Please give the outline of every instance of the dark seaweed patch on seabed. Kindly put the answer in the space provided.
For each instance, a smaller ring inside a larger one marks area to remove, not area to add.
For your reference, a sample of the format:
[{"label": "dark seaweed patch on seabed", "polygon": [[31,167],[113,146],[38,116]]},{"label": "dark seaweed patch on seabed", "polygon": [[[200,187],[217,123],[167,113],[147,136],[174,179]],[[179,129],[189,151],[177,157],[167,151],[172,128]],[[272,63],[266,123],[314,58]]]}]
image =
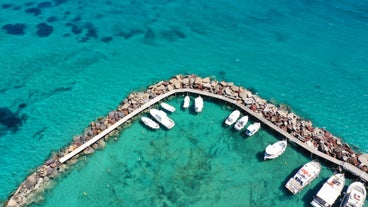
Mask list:
[{"label": "dark seaweed patch on seabed", "polygon": [[98,35],[96,27],[91,23],[89,22],[85,24],[85,26],[87,29],[87,31],[86,36],[90,38],[98,38]]},{"label": "dark seaweed patch on seabed", "polygon": [[37,16],[41,14],[41,10],[38,8],[28,8],[30,9],[26,9],[25,12],[29,14],[34,14],[32,15]]},{"label": "dark seaweed patch on seabed", "polygon": [[14,24],[6,24],[1,27],[9,34],[16,35],[24,35],[26,27],[26,25],[21,23],[18,23]]},{"label": "dark seaweed patch on seabed", "polygon": [[100,39],[102,40],[100,41],[107,43],[113,40],[113,38],[111,37],[104,37]]},{"label": "dark seaweed patch on seabed", "polygon": [[45,127],[35,133],[33,136],[33,138],[37,138],[39,140],[43,138],[44,134],[43,134],[47,129],[47,127]]},{"label": "dark seaweed patch on seabed", "polygon": [[87,30],[84,36],[79,39],[79,40],[77,41],[82,43],[87,41],[92,38],[96,38],[97,40],[98,36],[97,29],[92,23],[88,22],[84,25],[83,29],[86,29]]},{"label": "dark seaweed patch on seabed", "polygon": [[152,44],[154,41],[156,36],[153,30],[149,28],[148,28],[144,35],[144,42],[147,43]]},{"label": "dark seaweed patch on seabed", "polygon": [[144,32],[143,30],[139,29],[132,29],[127,32],[119,31],[116,34],[116,36],[121,36],[125,38],[125,39],[129,39],[136,35],[141,34]]},{"label": "dark seaweed patch on seabed", "polygon": [[79,16],[76,17],[71,20],[74,22],[78,22],[82,20],[83,19]]},{"label": "dark seaweed patch on seabed", "polygon": [[168,41],[176,41],[178,39],[182,39],[186,38],[186,37],[185,33],[182,32],[176,29],[173,29],[169,30],[165,30],[160,32],[161,37],[167,40]]},{"label": "dark seaweed patch on seabed", "polygon": [[37,25],[37,35],[40,37],[47,37],[53,32],[53,28],[52,26],[45,23],[41,23]]},{"label": "dark seaweed patch on seabed", "polygon": [[49,18],[48,16],[47,22],[52,23],[50,22],[55,22],[59,19],[55,16],[50,16]]},{"label": "dark seaweed patch on seabed", "polygon": [[6,9],[10,8],[14,6],[13,4],[5,3],[4,3],[1,5],[2,9]]},{"label": "dark seaweed patch on seabed", "polygon": [[58,6],[59,5],[67,2],[67,0],[53,0],[53,1],[55,4],[55,6]]},{"label": "dark seaweed patch on seabed", "polygon": [[67,23],[66,26],[70,26],[71,27],[71,31],[74,35],[78,35],[78,34],[82,33],[82,28],[79,26],[75,24],[71,23]]},{"label": "dark seaweed patch on seabed", "polygon": [[35,4],[35,2],[29,2],[25,3],[25,6],[31,6]]},{"label": "dark seaweed patch on seabed", "polygon": [[53,7],[52,6],[52,2],[41,2],[38,4],[38,8],[40,9]]},{"label": "dark seaweed patch on seabed", "polygon": [[2,128],[5,127],[5,130],[15,132],[19,129],[25,120],[26,116],[25,115],[21,116],[20,116],[18,112],[16,113],[12,112],[9,108],[3,107],[1,108],[0,109],[0,125],[4,127],[0,127]]}]

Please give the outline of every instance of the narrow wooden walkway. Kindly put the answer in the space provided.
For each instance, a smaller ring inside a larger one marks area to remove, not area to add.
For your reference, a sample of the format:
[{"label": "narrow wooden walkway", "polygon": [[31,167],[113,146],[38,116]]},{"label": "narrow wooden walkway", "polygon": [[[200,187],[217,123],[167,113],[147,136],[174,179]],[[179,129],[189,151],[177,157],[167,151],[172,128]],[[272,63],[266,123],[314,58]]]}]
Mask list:
[{"label": "narrow wooden walkway", "polygon": [[211,93],[204,91],[193,89],[175,89],[164,94],[160,95],[149,101],[111,126],[94,137],[90,140],[79,147],[72,152],[59,159],[60,162],[63,163],[82,151],[127,121],[138,114],[161,100],[174,94],[181,93],[188,93],[205,96],[221,100],[234,105],[241,109],[272,129],[276,131],[288,139],[289,142],[292,142],[315,155],[339,166],[343,166],[343,169],[358,177],[364,181],[368,183],[368,174],[351,164],[337,159],[330,156],[301,141],[290,134],[284,131],[280,128],[271,122],[266,119],[260,114],[253,111],[246,107],[246,106],[239,103],[235,100],[224,96]]}]

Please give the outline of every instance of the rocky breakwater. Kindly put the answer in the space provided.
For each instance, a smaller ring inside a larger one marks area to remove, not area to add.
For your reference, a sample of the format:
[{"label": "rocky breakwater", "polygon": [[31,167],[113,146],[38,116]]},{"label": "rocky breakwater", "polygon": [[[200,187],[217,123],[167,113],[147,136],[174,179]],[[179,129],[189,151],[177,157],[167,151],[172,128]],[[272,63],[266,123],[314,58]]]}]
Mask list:
[{"label": "rocky breakwater", "polygon": [[10,197],[6,205],[10,207],[17,206],[23,206],[43,199],[42,195],[45,189],[52,187],[54,178],[67,170],[80,159],[105,146],[105,142],[114,136],[116,140],[122,126],[120,126],[98,141],[71,159],[63,163],[58,162],[60,158],[73,151],[115,123],[157,96],[167,93],[176,89],[194,89],[223,96],[233,100],[255,112],[292,136],[328,155],[337,159],[350,163],[368,173],[368,167],[358,159],[360,154],[355,152],[346,144],[326,130],[313,126],[311,121],[303,119],[291,111],[289,108],[282,105],[277,106],[260,97],[248,90],[240,86],[237,86],[230,82],[220,81],[214,80],[208,77],[202,78],[195,75],[177,75],[166,81],[161,81],[148,87],[145,91],[132,93],[120,103],[116,110],[112,111],[106,116],[91,122],[82,135],[75,136],[70,144],[56,153],[52,153],[51,157],[46,161],[22,183],[19,187]]},{"label": "rocky breakwater", "polygon": [[58,152],[52,153],[51,157],[39,167],[30,175],[26,179],[10,197],[4,206],[12,207],[28,205],[32,203],[42,201],[45,190],[51,188],[55,183],[54,181],[56,177],[67,170],[80,159],[87,155],[92,154],[95,150],[103,148],[108,140],[111,138],[117,139],[117,136],[121,130],[122,126],[114,130],[104,137],[71,159],[63,163],[58,162],[60,158],[73,151],[121,119],[145,103],[150,100],[149,94],[142,92],[130,94],[127,98],[122,101],[116,110],[110,112],[106,117],[102,117],[90,123],[82,135],[75,136],[70,144],[65,147]]},{"label": "rocky breakwater", "polygon": [[212,80],[208,77],[202,78],[195,75],[188,75],[186,76],[178,75],[165,82],[164,81],[160,82],[155,85],[150,87],[151,90],[146,91],[153,96],[158,95],[174,89],[187,88],[195,89],[223,96],[231,99],[247,107],[294,137],[314,148],[332,157],[342,161],[347,162],[357,167],[366,172],[368,172],[368,167],[358,159],[361,154],[353,151],[349,144],[343,143],[341,139],[333,135],[327,130],[322,128],[314,127],[312,121],[304,119],[295,114],[286,105],[276,105],[271,103],[248,90],[240,86],[236,86],[231,82]]}]

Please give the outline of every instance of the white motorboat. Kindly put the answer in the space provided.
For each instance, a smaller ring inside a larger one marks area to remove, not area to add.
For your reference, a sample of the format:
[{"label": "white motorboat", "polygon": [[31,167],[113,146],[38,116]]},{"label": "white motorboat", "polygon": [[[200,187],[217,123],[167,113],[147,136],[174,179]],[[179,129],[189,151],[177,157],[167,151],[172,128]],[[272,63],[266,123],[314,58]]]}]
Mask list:
[{"label": "white motorboat", "polygon": [[344,187],[345,181],[345,179],[344,174],[335,174],[330,177],[323,185],[321,189],[318,192],[311,203],[312,206],[317,207],[331,207],[335,202],[340,195]]},{"label": "white motorboat", "polygon": [[141,121],[147,126],[153,129],[158,129],[160,128],[159,124],[158,124],[154,121],[151,119],[147,117],[141,117]]},{"label": "white motorboat", "polygon": [[201,96],[197,96],[199,97],[195,98],[195,110],[197,113],[202,112],[203,106],[203,100]]},{"label": "white motorboat", "polygon": [[238,110],[234,110],[227,118],[225,121],[225,123],[228,127],[229,126],[235,123],[237,119],[238,119],[240,115],[240,111]]},{"label": "white motorboat", "polygon": [[153,118],[164,126],[168,129],[171,129],[175,125],[174,121],[170,119],[164,111],[156,109],[150,109],[150,113]]},{"label": "white motorboat", "polygon": [[190,102],[190,98],[187,94],[187,96],[185,96],[183,104],[183,108],[185,109],[189,108]]},{"label": "white motorboat", "polygon": [[285,140],[281,140],[283,141],[278,141],[271,145],[268,145],[265,150],[264,156],[264,160],[269,159],[273,159],[279,156],[286,150],[287,146],[287,141]]},{"label": "white motorboat", "polygon": [[238,130],[238,131],[243,129],[247,123],[248,121],[248,116],[244,116],[242,117],[238,120],[234,126],[235,129]]},{"label": "white motorboat", "polygon": [[314,180],[319,174],[321,170],[321,166],[319,162],[315,161],[310,161],[301,167],[298,171],[293,177],[289,179],[285,186],[291,193],[295,194],[299,192],[306,186]]},{"label": "white motorboat", "polygon": [[364,184],[360,182],[354,182],[350,184],[346,192],[340,205],[340,207],[363,207],[366,197],[367,192],[366,191]]},{"label": "white motorboat", "polygon": [[255,134],[260,128],[260,126],[261,126],[259,122],[255,122],[257,123],[254,123],[248,126],[246,132],[245,131],[246,135],[251,136]]},{"label": "white motorboat", "polygon": [[160,104],[162,108],[170,112],[174,112],[176,110],[175,107],[172,106],[166,103],[163,102]]}]

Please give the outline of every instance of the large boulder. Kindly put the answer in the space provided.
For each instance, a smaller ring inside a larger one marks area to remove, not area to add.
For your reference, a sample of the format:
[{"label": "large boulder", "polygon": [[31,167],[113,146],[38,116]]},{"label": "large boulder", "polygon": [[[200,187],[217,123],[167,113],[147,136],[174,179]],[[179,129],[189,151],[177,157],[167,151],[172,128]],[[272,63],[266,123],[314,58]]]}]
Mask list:
[{"label": "large boulder", "polygon": [[167,88],[168,91],[172,91],[174,89],[172,85],[168,85]]},{"label": "large boulder", "polygon": [[189,83],[189,78],[184,78],[182,81],[182,82],[184,85],[188,85]]},{"label": "large boulder", "polygon": [[16,207],[20,206],[12,197],[6,204],[5,206],[10,207]]},{"label": "large boulder", "polygon": [[233,91],[229,88],[227,88],[229,87],[225,88],[225,94],[231,96],[233,95]]},{"label": "large boulder", "polygon": [[203,83],[201,78],[200,77],[196,77],[194,83],[195,84],[197,84],[202,85]]},{"label": "large boulder", "polygon": [[31,189],[36,185],[38,178],[36,173],[33,173],[32,175],[28,177],[24,184],[25,184],[25,186],[29,189]]},{"label": "large boulder", "polygon": [[210,78],[208,77],[204,78],[202,80],[203,83],[210,83]]},{"label": "large boulder", "polygon": [[203,83],[203,87],[209,89],[212,87],[210,83]]},{"label": "large boulder", "polygon": [[174,82],[174,86],[176,89],[180,89],[181,87],[181,83],[179,81],[175,81],[177,82]]},{"label": "large boulder", "polygon": [[231,85],[231,90],[234,92],[239,92],[239,87],[234,85],[232,87]]},{"label": "large boulder", "polygon": [[83,153],[87,155],[90,154],[92,154],[95,150],[91,147],[87,147],[84,151],[83,149]]}]

